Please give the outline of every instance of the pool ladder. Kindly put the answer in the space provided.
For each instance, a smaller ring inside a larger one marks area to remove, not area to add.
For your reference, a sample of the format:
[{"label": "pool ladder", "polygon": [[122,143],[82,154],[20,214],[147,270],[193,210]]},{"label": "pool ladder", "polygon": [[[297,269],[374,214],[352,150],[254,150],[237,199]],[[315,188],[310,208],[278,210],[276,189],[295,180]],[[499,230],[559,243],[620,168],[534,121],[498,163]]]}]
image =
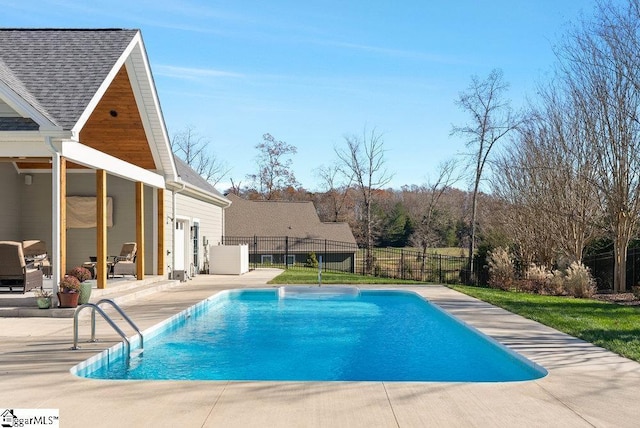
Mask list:
[{"label": "pool ladder", "polygon": [[113,307],[136,332],[140,338],[140,349],[144,349],[144,338],[142,333],[138,327],[114,301],[110,299],[102,299],[95,303],[87,303],[80,306],[76,309],[74,316],[74,346],[70,349],[75,350],[79,349],[78,342],[78,320],[79,314],[84,308],[92,308],[91,319],[91,338],[89,342],[96,342],[97,340],[95,336],[95,315],[97,311],[105,320],[121,337],[126,347],[126,352],[127,362],[130,358],[131,354],[131,342],[129,338],[124,332],[104,310],[99,306],[102,304],[108,304]]}]

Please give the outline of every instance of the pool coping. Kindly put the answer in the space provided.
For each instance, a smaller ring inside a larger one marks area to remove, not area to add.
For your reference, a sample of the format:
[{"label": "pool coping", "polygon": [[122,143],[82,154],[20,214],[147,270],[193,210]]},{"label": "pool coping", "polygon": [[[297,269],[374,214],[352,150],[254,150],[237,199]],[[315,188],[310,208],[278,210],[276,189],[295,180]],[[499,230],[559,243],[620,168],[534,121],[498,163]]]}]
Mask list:
[{"label": "pool coping", "polygon": [[[178,422],[187,426],[338,426],[564,426],[637,426],[637,398],[640,394],[640,364],[442,286],[406,286],[384,285],[365,288],[398,288],[414,291],[471,325],[547,369],[549,374],[541,379],[527,382],[470,384],[391,382],[257,382],[191,381],[135,382],[103,381],[78,378],[69,373],[69,368],[120,341],[106,329],[99,326],[97,335],[104,340],[95,344],[85,344],[80,351],[69,351],[72,341],[72,321],[68,319],[0,319],[2,338],[0,342],[0,405],[9,408],[58,408],[63,426],[158,426]],[[252,272],[248,277],[201,276],[183,286],[142,298],[125,309],[143,330],[220,290],[265,286],[266,281],[278,273]]]}]

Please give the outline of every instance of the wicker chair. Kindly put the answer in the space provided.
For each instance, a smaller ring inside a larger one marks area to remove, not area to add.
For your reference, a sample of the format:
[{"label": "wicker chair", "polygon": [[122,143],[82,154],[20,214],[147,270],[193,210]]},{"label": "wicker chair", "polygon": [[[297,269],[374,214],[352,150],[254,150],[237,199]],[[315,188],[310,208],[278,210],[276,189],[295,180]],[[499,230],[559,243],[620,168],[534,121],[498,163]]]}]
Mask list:
[{"label": "wicker chair", "polygon": [[41,270],[26,265],[24,256],[22,243],[14,241],[0,241],[0,287],[7,288],[12,291],[16,288],[22,288],[23,293],[32,289],[42,287],[43,281],[43,274]]},{"label": "wicker chair", "polygon": [[114,258],[113,275],[120,275],[122,276],[127,275],[131,275],[136,276],[136,262],[137,244],[134,242],[129,242],[123,244],[120,255]]}]

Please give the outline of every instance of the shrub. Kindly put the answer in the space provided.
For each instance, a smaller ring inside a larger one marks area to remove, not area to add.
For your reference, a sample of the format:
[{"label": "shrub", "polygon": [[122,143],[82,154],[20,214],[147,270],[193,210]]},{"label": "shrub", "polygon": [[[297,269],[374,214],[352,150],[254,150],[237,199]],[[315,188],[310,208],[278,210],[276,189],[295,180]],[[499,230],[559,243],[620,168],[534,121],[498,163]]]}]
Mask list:
[{"label": "shrub", "polygon": [[521,291],[525,291],[530,293],[547,294],[548,286],[551,278],[553,274],[547,270],[547,268],[543,266],[538,266],[533,263],[531,263],[525,272],[524,279],[516,282],[516,287]]},{"label": "shrub", "polygon": [[565,288],[564,284],[565,280],[565,274],[560,270],[554,270],[550,279],[548,286],[548,294],[559,296],[565,294]]},{"label": "shrub", "polygon": [[507,250],[501,246],[488,253],[489,278],[488,283],[490,287],[505,290],[511,289],[513,285],[515,277],[515,271],[513,262]]},{"label": "shrub", "polygon": [[592,297],[596,291],[595,281],[591,275],[588,268],[579,261],[578,262],[574,262],[567,268],[567,272],[564,279],[565,291],[570,295],[579,298]]},{"label": "shrub", "polygon": [[92,278],[91,272],[87,269],[81,266],[77,266],[79,267],[74,267],[68,274],[68,275],[76,278],[79,282],[83,282],[88,280]]},{"label": "shrub", "polygon": [[318,267],[318,261],[315,252],[311,252],[307,254],[307,255],[305,263],[305,267],[316,268]]},{"label": "shrub", "polygon": [[80,288],[80,281],[74,276],[69,275],[65,275],[65,277],[60,281],[59,285],[62,292],[67,293],[74,293],[79,292]]}]

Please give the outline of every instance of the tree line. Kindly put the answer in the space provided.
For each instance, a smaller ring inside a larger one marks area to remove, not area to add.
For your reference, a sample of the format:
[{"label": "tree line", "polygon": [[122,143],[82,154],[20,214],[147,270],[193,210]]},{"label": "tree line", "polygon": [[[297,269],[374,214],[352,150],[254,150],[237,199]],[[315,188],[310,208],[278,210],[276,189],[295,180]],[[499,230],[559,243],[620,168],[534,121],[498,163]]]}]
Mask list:
[{"label": "tree line", "polygon": [[[249,198],[313,201],[322,221],[348,221],[359,244],[367,250],[367,266],[371,268],[370,249],[376,246],[411,246],[426,251],[430,247],[451,246],[465,248],[474,271],[474,255],[499,246],[507,248],[525,275],[529,266],[556,268],[580,261],[586,249],[604,241],[612,243],[615,262],[614,291],[624,291],[626,282],[626,256],[629,243],[639,235],[640,203],[640,0],[629,0],[621,4],[598,3],[594,16],[574,24],[555,48],[557,60],[547,81],[539,83],[536,96],[530,99],[522,111],[514,111],[507,97],[508,85],[499,69],[492,70],[484,79],[473,75],[470,85],[455,100],[460,109],[468,114],[468,122],[452,126],[452,134],[465,139],[468,149],[467,158],[448,161],[440,165],[430,182],[393,189],[386,188],[392,176],[385,166],[383,136],[374,129],[345,137],[343,143],[335,149],[335,163],[318,168],[317,175],[322,191],[308,192],[296,181],[291,168],[295,147],[266,134],[256,148],[259,152],[256,172],[247,177],[248,184],[233,183],[228,191]],[[470,190],[460,190],[461,169],[465,171]]]}]

